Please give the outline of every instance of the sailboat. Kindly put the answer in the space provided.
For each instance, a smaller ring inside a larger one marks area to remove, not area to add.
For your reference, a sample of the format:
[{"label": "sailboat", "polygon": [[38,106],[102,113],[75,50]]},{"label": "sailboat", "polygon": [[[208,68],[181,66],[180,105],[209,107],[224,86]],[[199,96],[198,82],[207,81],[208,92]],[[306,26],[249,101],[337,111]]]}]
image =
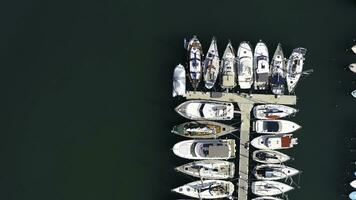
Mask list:
[{"label": "sailboat", "polygon": [[235,127],[216,122],[210,121],[190,121],[192,122],[187,122],[173,127],[172,131],[171,132],[176,134],[179,135],[190,138],[216,138],[228,134],[237,130]]},{"label": "sailboat", "polygon": [[262,149],[265,150],[269,149],[270,150],[285,149],[292,148],[293,146],[298,144],[298,139],[292,137],[292,134],[283,134],[281,135],[263,135],[253,139],[251,142],[251,145],[258,149]]},{"label": "sailboat", "polygon": [[195,120],[229,120],[233,119],[234,115],[234,105],[231,103],[215,101],[199,100],[192,100],[184,102],[175,108],[175,111],[182,116],[188,119]]},{"label": "sailboat", "polygon": [[235,158],[236,148],[235,140],[231,139],[220,139],[222,140],[216,139],[202,139],[200,140],[185,140],[177,143],[173,146],[173,150],[174,154],[182,158],[191,159],[208,159],[212,160],[219,159],[228,159]]},{"label": "sailboat", "polygon": [[217,46],[217,42],[214,36],[209,47],[209,48],[204,61],[203,64],[204,72],[204,76],[205,86],[207,89],[211,89],[214,85],[217,79],[219,71],[219,67],[220,61]]},{"label": "sailboat", "polygon": [[265,90],[268,88],[269,82],[270,73],[269,60],[269,54],[268,49],[265,43],[260,40],[256,45],[254,52],[254,89],[257,90]]},{"label": "sailboat", "polygon": [[235,169],[235,164],[232,162],[225,161],[219,160],[199,160],[201,161],[196,161],[182,165],[174,169],[178,171],[188,175],[203,179],[225,179],[232,178],[234,177]]},{"label": "sailboat", "polygon": [[173,75],[173,88],[172,95],[173,97],[177,96],[181,96],[185,97],[186,95],[186,72],[183,65],[179,64],[175,67]]},{"label": "sailboat", "polygon": [[193,36],[193,37],[189,42],[187,47],[188,53],[189,68],[190,80],[193,88],[196,90],[202,77],[202,58],[203,55],[202,48],[201,44],[198,39],[197,36]]},{"label": "sailboat", "polygon": [[221,63],[221,87],[224,89],[232,89],[236,86],[236,82],[235,63],[236,62],[235,59],[236,58],[234,49],[231,44],[230,40],[224,52]]},{"label": "sailboat", "polygon": [[300,171],[291,167],[280,164],[264,164],[260,165],[257,165],[254,170],[253,173],[257,180],[276,180],[285,179],[296,175],[301,172]]},{"label": "sailboat", "polygon": [[291,121],[283,120],[257,120],[253,125],[254,130],[258,133],[269,134],[277,134],[290,133],[295,131],[301,128],[301,126]]},{"label": "sailboat", "polygon": [[273,94],[280,95],[284,94],[285,90],[286,78],[286,67],[284,55],[282,49],[281,44],[278,44],[277,48],[274,54],[271,64],[271,78],[270,83],[271,89]]},{"label": "sailboat", "polygon": [[253,110],[254,117],[258,119],[277,119],[287,117],[296,113],[298,110],[294,108],[288,106],[276,104],[266,104],[264,105],[259,105],[254,107]]},{"label": "sailboat", "polygon": [[287,161],[291,159],[290,156],[280,152],[271,150],[255,150],[252,155],[253,160],[257,162],[268,164],[279,164]]},{"label": "sailboat", "polygon": [[228,181],[218,180],[201,180],[193,182],[192,182],[176,188],[171,191],[190,197],[200,199],[214,199],[225,198],[229,197],[233,194],[234,190],[234,184]]},{"label": "sailboat", "polygon": [[294,189],[294,188],[286,184],[280,182],[274,181],[256,181],[252,183],[251,188],[253,194],[260,196],[273,196],[285,193],[289,191]]},{"label": "sailboat", "polygon": [[308,51],[304,48],[301,47],[299,48],[294,49],[288,60],[287,65],[287,78],[286,76],[287,86],[288,92],[290,93],[294,92],[296,86],[299,80],[302,73],[305,57],[306,51]]},{"label": "sailboat", "polygon": [[241,42],[239,48],[238,47],[237,57],[238,63],[237,61],[237,66],[238,82],[241,89],[250,89],[253,82],[253,55],[251,47],[249,43],[244,41],[245,42]]},{"label": "sailboat", "polygon": [[349,65],[350,72],[351,71],[353,71],[351,72],[356,73],[356,63],[353,63]]}]

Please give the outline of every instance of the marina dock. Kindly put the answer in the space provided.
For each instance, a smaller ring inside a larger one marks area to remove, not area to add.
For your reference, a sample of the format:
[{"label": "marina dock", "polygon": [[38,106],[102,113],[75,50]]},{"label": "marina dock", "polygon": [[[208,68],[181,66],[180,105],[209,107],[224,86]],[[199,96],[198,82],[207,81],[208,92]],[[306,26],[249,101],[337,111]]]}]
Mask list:
[{"label": "marina dock", "polygon": [[240,112],[241,117],[239,151],[239,157],[238,186],[238,200],[246,200],[248,199],[249,175],[249,154],[250,132],[250,113],[255,103],[256,104],[274,104],[295,105],[297,100],[296,96],[292,95],[286,95],[278,96],[270,94],[254,94],[238,93],[216,92],[186,91],[186,99],[194,99],[211,100],[228,102],[237,103],[241,113]]}]

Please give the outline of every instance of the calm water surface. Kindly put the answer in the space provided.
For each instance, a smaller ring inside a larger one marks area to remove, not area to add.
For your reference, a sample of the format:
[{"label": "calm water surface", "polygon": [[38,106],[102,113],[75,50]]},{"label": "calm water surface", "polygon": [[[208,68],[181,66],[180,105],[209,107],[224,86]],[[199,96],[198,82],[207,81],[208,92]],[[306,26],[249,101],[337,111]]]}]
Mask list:
[{"label": "calm water surface", "polygon": [[300,181],[301,188],[289,193],[290,199],[309,200],[331,200],[348,199],[341,196],[351,190],[343,185],[351,180],[345,173],[356,169],[348,164],[356,158],[356,153],[348,153],[349,146],[356,148],[356,144],[345,143],[345,137],[356,137],[355,114],[356,101],[349,94],[356,86],[355,75],[344,69],[350,62],[356,62],[356,57],[344,51],[356,36],[356,2],[352,0],[304,0],[294,1],[278,0],[264,1],[260,0],[244,1],[232,0],[210,1],[56,1],[8,1],[1,6],[1,63],[2,119],[0,147],[1,159],[0,198],[12,200],[83,199],[90,200],[129,199],[162,200],[182,198],[170,192],[171,188],[190,182],[190,178],[174,172],[173,167],[188,162],[174,156],[170,149],[180,138],[169,133],[173,125],[186,121],[174,113],[173,109],[180,101],[171,98],[171,78],[174,65],[185,62],[185,53],[182,41],[186,35],[197,34],[206,50],[213,34],[217,37],[221,55],[228,39],[232,40],[235,47],[244,39],[254,44],[260,39],[264,40],[272,52],[280,41],[287,56],[294,47],[304,46],[308,49],[305,67],[316,69],[312,75],[304,79],[297,89],[299,112],[294,120],[302,125],[303,129],[297,133],[300,143],[296,148],[286,151],[296,159],[288,164],[303,171]]}]

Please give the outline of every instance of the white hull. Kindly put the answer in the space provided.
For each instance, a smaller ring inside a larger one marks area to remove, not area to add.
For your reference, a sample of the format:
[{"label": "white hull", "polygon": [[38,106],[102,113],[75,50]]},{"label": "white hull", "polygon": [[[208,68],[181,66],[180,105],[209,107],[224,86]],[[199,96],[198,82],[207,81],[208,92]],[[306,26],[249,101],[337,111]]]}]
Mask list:
[{"label": "white hull", "polygon": [[279,164],[287,161],[290,160],[290,156],[280,152],[271,150],[257,150],[255,151],[254,151],[252,156],[254,161],[267,164]]},{"label": "white hull", "polygon": [[355,90],[351,92],[351,94],[355,99],[356,97],[356,90]]},{"label": "white hull", "polygon": [[229,120],[233,119],[234,115],[234,106],[232,103],[220,102],[216,101],[196,100],[192,100],[184,102],[175,108],[176,112],[182,116],[188,119],[195,120]]},{"label": "white hull", "polygon": [[237,55],[237,59],[238,61],[237,66],[238,82],[241,89],[250,89],[253,82],[253,55],[251,47],[247,42],[242,42],[239,47],[238,50]]},{"label": "white hull", "polygon": [[258,197],[251,200],[282,200],[282,199],[274,197],[264,196],[262,197]]},{"label": "white hull", "polygon": [[256,119],[277,119],[282,118],[295,114],[297,111],[297,109],[290,107],[282,105],[274,104],[268,104],[264,105],[259,105],[254,107],[253,109],[253,113]]},{"label": "white hull", "polygon": [[356,63],[353,63],[349,65],[350,72],[351,71],[353,71],[351,72],[356,73]]},{"label": "white hull", "polygon": [[356,45],[355,45],[351,47],[351,49],[356,55]]},{"label": "white hull", "polygon": [[171,191],[190,197],[200,199],[211,199],[226,198],[232,195],[234,191],[234,184],[228,181],[216,180],[205,180],[199,181],[201,180],[193,182],[192,182],[176,188]]},{"label": "white hull", "polygon": [[257,182],[253,182],[251,188],[253,194],[260,196],[273,196],[285,193],[295,188],[280,182],[274,181],[255,181]]},{"label": "white hull", "polygon": [[290,93],[294,92],[294,90],[300,78],[303,68],[305,58],[304,57],[306,53],[306,49],[304,48],[295,48],[289,58],[287,65],[287,77],[286,77],[288,92]]},{"label": "white hull", "polygon": [[185,97],[186,95],[186,73],[184,68],[183,65],[180,64],[175,67],[173,77],[173,88],[172,95],[173,97],[177,96],[181,96]]},{"label": "white hull", "polygon": [[355,180],[351,182],[350,181],[350,186],[355,189],[356,189],[356,180]]},{"label": "white hull", "polygon": [[217,47],[217,43],[214,37],[211,42],[210,46],[207,53],[203,64],[204,72],[205,87],[208,89],[211,89],[214,85],[217,79],[219,71],[219,67],[220,61]]},{"label": "white hull", "polygon": [[188,63],[189,68],[190,80],[193,87],[195,89],[198,87],[199,83],[202,78],[202,74],[203,70],[202,65],[202,59],[203,55],[202,48],[201,44],[196,36],[194,36],[190,41],[187,48],[188,52],[188,57],[189,65]]},{"label": "white hull", "polygon": [[235,166],[233,162],[224,161],[220,160],[204,160],[200,161],[196,161],[174,168],[178,171],[191,176],[204,179],[224,179],[233,178],[234,176],[235,170]]},{"label": "white hull", "polygon": [[285,120],[257,120],[254,124],[254,128],[257,133],[268,134],[281,134],[294,132],[299,129],[301,128],[301,126],[293,122]]},{"label": "white hull", "polygon": [[212,160],[221,159],[230,159],[235,157],[236,147],[235,140],[231,139],[220,140],[218,139],[210,139],[212,140],[206,139],[207,140],[201,139],[203,140],[185,140],[177,143],[173,146],[173,150],[174,154],[182,158],[189,159],[194,159],[199,160],[208,159]]},{"label": "white hull", "polygon": [[285,58],[283,53],[282,48],[280,44],[278,44],[277,48],[274,54],[271,64],[271,77],[270,84],[272,92],[273,93],[277,95],[281,95],[284,94],[285,90],[286,78],[286,69]]},{"label": "white hull", "polygon": [[224,89],[231,89],[235,87],[236,85],[236,80],[235,65],[236,63],[235,58],[236,60],[235,52],[232,46],[231,42],[229,42],[224,52],[221,63],[221,71],[222,69],[221,76],[221,87]]},{"label": "white hull", "polygon": [[298,142],[297,138],[293,138],[292,135],[293,134],[284,134],[282,135],[265,135],[255,138],[251,141],[251,145],[258,149],[266,150],[270,150],[285,149],[291,148],[295,145],[299,143]]},{"label": "white hull", "polygon": [[257,90],[264,90],[268,88],[269,82],[270,73],[269,60],[269,55],[267,46],[262,42],[261,41],[256,45],[254,53],[254,88]]},{"label": "white hull", "polygon": [[299,170],[295,169],[294,168],[279,164],[264,164],[262,165],[257,165],[254,170],[254,176],[259,180],[277,180],[284,179],[297,175],[299,172]]}]

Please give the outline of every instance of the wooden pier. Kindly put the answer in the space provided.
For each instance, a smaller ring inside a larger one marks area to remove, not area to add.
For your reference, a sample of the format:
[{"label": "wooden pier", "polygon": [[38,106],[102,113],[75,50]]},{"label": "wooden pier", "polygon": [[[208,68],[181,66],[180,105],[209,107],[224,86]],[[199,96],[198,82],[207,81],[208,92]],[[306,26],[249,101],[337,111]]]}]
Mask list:
[{"label": "wooden pier", "polygon": [[256,104],[273,104],[296,105],[296,96],[292,95],[283,95],[279,96],[268,94],[254,94],[238,93],[214,92],[186,91],[186,99],[194,99],[211,100],[229,102],[237,103],[241,113],[240,137],[239,148],[239,163],[238,192],[238,200],[247,200],[248,196],[249,178],[249,155],[250,133],[250,113],[255,103]]}]

